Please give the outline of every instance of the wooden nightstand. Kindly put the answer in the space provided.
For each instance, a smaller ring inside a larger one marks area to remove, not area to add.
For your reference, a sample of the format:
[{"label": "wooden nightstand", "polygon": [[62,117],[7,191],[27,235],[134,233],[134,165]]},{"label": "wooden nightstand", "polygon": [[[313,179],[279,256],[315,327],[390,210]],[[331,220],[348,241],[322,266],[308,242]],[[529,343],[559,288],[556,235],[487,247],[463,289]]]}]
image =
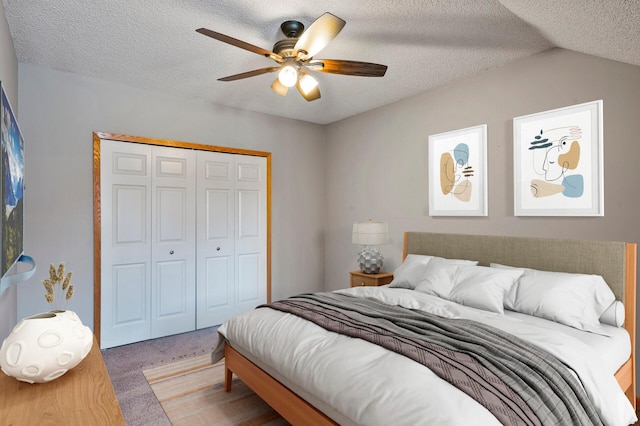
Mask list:
[{"label": "wooden nightstand", "polygon": [[389,272],[382,272],[375,274],[368,274],[358,270],[350,272],[351,277],[350,280],[350,287],[369,286],[379,286],[383,285],[388,284],[393,280],[393,273]]}]

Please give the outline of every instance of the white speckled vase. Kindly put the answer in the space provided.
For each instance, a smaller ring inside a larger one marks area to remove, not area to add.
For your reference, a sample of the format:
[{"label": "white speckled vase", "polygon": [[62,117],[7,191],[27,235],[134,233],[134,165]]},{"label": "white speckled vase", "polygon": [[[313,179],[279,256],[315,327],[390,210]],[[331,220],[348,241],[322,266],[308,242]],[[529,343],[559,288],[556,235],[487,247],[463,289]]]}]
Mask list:
[{"label": "white speckled vase", "polygon": [[4,373],[21,381],[32,383],[42,383],[51,381],[61,376],[84,359],[91,349],[93,342],[93,334],[89,327],[83,325],[75,312],[71,311],[52,311],[25,318],[18,323],[0,347],[0,367]]}]

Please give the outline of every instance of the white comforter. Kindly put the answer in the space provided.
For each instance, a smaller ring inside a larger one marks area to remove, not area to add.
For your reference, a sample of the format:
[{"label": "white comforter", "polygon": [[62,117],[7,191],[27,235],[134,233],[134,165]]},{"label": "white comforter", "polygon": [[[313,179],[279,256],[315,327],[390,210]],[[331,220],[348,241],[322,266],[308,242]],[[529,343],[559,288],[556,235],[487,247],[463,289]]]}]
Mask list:
[{"label": "white comforter", "polygon": [[[294,383],[302,398],[309,399],[340,424],[379,425],[499,425],[497,419],[476,401],[438,377],[423,365],[373,344],[327,331],[296,316],[269,309],[258,309],[228,320],[218,330],[232,345],[271,372],[286,385]],[[466,307],[446,300],[409,290],[383,287],[359,287],[338,291],[339,293],[360,297],[373,297],[386,303],[429,312],[444,317],[476,320],[514,334],[547,350],[574,369],[606,425],[617,426],[627,425],[637,420],[633,408],[612,375],[602,369],[602,360],[581,341],[554,329],[541,329],[519,319]]]}]

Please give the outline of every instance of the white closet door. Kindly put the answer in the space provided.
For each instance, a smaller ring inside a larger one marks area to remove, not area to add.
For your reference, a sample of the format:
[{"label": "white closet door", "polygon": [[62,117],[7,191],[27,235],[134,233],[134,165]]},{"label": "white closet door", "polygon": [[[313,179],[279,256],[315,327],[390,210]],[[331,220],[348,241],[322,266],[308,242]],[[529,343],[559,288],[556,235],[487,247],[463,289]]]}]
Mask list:
[{"label": "white closet door", "polygon": [[235,154],[184,149],[101,140],[101,301],[101,347],[105,348],[220,324],[230,317],[266,302],[267,257],[266,236],[267,205],[266,158]]},{"label": "white closet door", "polygon": [[236,314],[249,311],[260,304],[266,303],[266,274],[266,158],[242,155],[236,155],[235,160],[235,192],[236,196],[235,213],[235,227],[236,231],[235,250],[235,261],[236,277],[235,281],[236,295]]},{"label": "white closet door", "polygon": [[235,314],[235,304],[234,235],[234,154],[198,151],[197,156],[198,177],[197,182],[197,329],[220,324]]},{"label": "white closet door", "polygon": [[195,152],[191,150],[163,147],[153,147],[152,212],[152,242],[151,333],[152,338],[188,331],[195,329],[195,244],[196,171]]},{"label": "white closet door", "polygon": [[101,145],[100,167],[101,171],[101,255],[103,260],[101,268],[101,347],[106,348],[147,339],[150,335],[151,266],[151,162],[149,146],[102,140]]}]

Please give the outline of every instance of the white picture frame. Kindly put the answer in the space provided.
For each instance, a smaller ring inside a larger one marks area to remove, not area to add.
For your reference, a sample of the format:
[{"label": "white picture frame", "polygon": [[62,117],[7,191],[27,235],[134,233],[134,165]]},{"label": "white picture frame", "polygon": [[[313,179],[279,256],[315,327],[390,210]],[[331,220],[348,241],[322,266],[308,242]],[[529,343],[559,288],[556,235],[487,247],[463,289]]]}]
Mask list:
[{"label": "white picture frame", "polygon": [[429,193],[429,216],[488,216],[487,187],[487,124],[431,135],[428,139]]},{"label": "white picture frame", "polygon": [[514,216],[604,216],[603,171],[603,100],[599,100],[513,118],[514,146]]}]

